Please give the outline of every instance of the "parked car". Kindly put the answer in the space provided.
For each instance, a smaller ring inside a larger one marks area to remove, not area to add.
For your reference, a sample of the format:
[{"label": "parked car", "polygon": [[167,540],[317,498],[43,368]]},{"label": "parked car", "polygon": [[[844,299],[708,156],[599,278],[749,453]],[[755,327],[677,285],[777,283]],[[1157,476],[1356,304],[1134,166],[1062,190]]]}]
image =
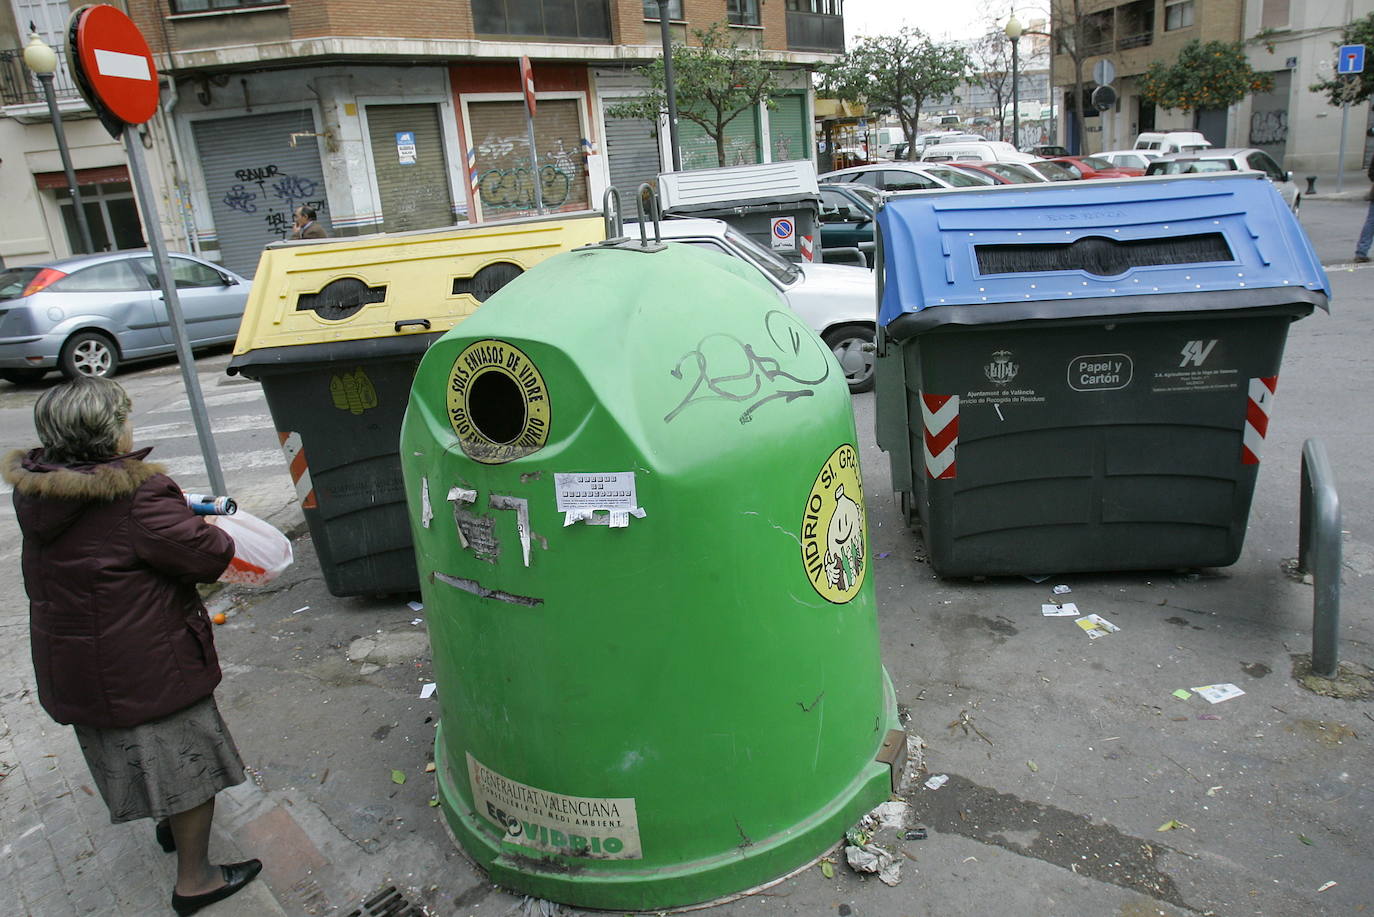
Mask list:
[{"label": "parked car", "polygon": [[953,167],[968,171],[973,171],[993,177],[1001,184],[1033,183],[1046,183],[1048,179],[1025,163],[993,162],[960,162],[950,163]]},{"label": "parked car", "polygon": [[1151,163],[1145,175],[1170,175],[1233,171],[1261,171],[1274,185],[1290,208],[1296,212],[1300,207],[1301,195],[1298,185],[1293,181],[1291,171],[1285,171],[1267,152],[1253,148],[1211,148],[1193,152],[1169,155]]},{"label": "parked car", "polygon": [[819,181],[838,182],[857,182],[884,191],[930,190],[935,188],[984,186],[997,183],[990,177],[975,175],[942,163],[914,162],[888,162],[856,167],[828,172],[818,176]]},{"label": "parked car", "polygon": [[1032,155],[1041,158],[1047,158],[1072,155],[1068,149],[1059,145],[1037,145],[1031,147],[1029,151]]},{"label": "parked car", "polygon": [[981,142],[940,143],[926,148],[921,153],[922,161],[956,161],[961,160],[978,161],[1028,162],[1036,158],[1029,154],[1021,153],[1010,143],[986,140]]},{"label": "parked car", "polygon": [[[957,131],[940,131],[918,135],[916,139],[916,159],[919,160],[922,152],[929,147],[941,143],[972,142],[982,142],[985,138],[978,134],[968,133]],[[890,157],[894,160],[906,160],[907,144],[903,142],[893,145]]]},{"label": "parked car", "polygon": [[[146,250],[73,257],[40,265],[9,268],[0,273],[0,377],[13,383],[34,382],[56,367],[67,377],[113,375],[122,364],[175,353],[174,343],[152,256]],[[169,258],[190,344],[196,348],[235,341],[252,282],[228,270],[191,255],[172,253]]]},{"label": "parked car", "polygon": [[1084,156],[1080,157],[1054,157],[1047,161],[1060,163],[1083,179],[1114,179],[1136,177],[1145,174],[1143,169],[1116,166],[1106,160],[1096,156]]},{"label": "parked car", "polygon": [[1172,131],[1168,132],[1141,132],[1132,147],[1138,150],[1151,150],[1165,155],[1182,152],[1189,152],[1209,148],[1211,144],[1202,133],[1194,131]]},{"label": "parked car", "polygon": [[[666,241],[688,244],[737,258],[757,268],[788,304],[830,347],[845,374],[851,392],[863,392],[872,389],[875,355],[865,348],[872,345],[875,335],[875,280],[871,270],[855,266],[790,262],[758,244],[722,221],[699,219],[666,219],[659,224],[660,235]],[[625,233],[635,239],[639,232],[638,225],[626,224]]]},{"label": "parked car", "polygon": [[872,187],[858,182],[836,183],[823,182],[819,184],[820,202],[820,235],[823,257],[827,263],[842,253],[847,255],[858,251],[867,267],[873,267],[875,246],[874,221],[876,210],[885,195]]},{"label": "parked car", "polygon": [[1103,159],[1119,167],[1124,166],[1130,168],[1140,169],[1142,174],[1151,162],[1165,155],[1154,150],[1116,150],[1092,154],[1097,158]]},{"label": "parked car", "polygon": [[1060,163],[1050,160],[1036,160],[1026,164],[1050,181],[1069,181],[1080,180],[1081,176]]}]

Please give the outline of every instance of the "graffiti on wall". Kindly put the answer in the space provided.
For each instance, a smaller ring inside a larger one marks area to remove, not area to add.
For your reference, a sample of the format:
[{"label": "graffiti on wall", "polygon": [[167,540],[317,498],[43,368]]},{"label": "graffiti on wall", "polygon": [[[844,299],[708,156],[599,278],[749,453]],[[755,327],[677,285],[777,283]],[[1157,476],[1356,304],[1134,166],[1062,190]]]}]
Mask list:
[{"label": "graffiti on wall", "polygon": [[292,215],[297,206],[306,205],[322,213],[326,207],[320,183],[310,178],[285,173],[275,164],[238,168],[233,174],[233,183],[220,201],[229,210],[250,214],[261,214],[269,233],[284,239],[293,231]]},{"label": "graffiti on wall", "polygon": [[1287,112],[1284,110],[1255,111],[1251,115],[1249,143],[1255,146],[1286,143],[1288,126],[1287,121]]},{"label": "graffiti on wall", "polygon": [[[483,205],[494,210],[532,210],[535,206],[534,186],[529,168],[518,167],[507,169],[489,169],[478,176],[477,183]],[[553,165],[544,165],[539,169],[540,189],[545,208],[557,208],[567,202],[572,186],[570,176]]]}]

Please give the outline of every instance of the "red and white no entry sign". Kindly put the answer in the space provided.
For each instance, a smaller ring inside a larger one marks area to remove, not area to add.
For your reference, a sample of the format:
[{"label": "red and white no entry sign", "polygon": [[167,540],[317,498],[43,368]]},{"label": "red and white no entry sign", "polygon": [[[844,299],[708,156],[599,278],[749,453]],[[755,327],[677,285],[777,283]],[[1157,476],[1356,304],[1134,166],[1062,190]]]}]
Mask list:
[{"label": "red and white no entry sign", "polygon": [[536,95],[531,63],[527,56],[521,56],[520,61],[520,74],[522,87],[528,111],[531,117],[535,116],[536,108]]},{"label": "red and white no entry sign", "polygon": [[115,118],[128,124],[141,124],[151,119],[157,108],[159,90],[157,74],[149,47],[142,33],[128,16],[111,5],[95,5],[80,11],[74,32],[78,65],[96,98]]}]

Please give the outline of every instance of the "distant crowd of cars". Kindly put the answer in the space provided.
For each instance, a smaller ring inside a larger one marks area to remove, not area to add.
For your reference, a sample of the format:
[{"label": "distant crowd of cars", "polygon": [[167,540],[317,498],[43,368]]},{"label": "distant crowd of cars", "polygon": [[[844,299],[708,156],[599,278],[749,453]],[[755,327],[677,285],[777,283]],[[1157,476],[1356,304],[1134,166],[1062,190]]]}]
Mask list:
[{"label": "distant crowd of cars", "polygon": [[1012,184],[1133,178],[1145,175],[1174,175],[1242,171],[1263,172],[1292,210],[1297,211],[1301,201],[1300,190],[1290,174],[1266,152],[1252,148],[1213,148],[1199,132],[1142,132],[1132,149],[1107,151],[1090,155],[1072,156],[1061,146],[1036,146],[1028,154],[1005,142],[987,140],[980,135],[945,132],[918,136],[915,158],[907,159],[907,144],[896,144],[891,151],[893,158],[820,174],[822,250],[846,258],[857,248],[869,266],[873,264],[873,218],[883,195],[896,192]]}]

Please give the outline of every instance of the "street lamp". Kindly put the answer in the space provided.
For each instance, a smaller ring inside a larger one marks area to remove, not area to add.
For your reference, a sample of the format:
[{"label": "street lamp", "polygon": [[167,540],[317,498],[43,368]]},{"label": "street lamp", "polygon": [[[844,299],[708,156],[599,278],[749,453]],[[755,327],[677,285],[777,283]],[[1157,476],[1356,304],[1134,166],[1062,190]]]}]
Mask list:
[{"label": "street lamp", "polygon": [[23,50],[23,58],[26,65],[38,78],[43,88],[75,213],[75,217],[84,252],[89,254],[95,251],[73,168],[66,143],[61,117],[54,93],[54,75],[58,62],[57,53],[33,30],[28,44]]},{"label": "street lamp", "polygon": [[1019,39],[1023,32],[1023,28],[1013,13],[1007,22],[1004,29],[1005,34],[1011,43],[1012,51],[1012,95],[1013,117],[1013,146],[1019,148],[1019,112],[1018,71],[1019,67],[1018,50]]},{"label": "street lamp", "polygon": [[663,49],[665,90],[667,101],[669,128],[669,138],[673,171],[681,171],[681,163],[678,133],[678,118],[676,102],[676,90],[672,58],[672,46],[669,23],[670,13],[670,0],[657,0],[661,39]]}]

